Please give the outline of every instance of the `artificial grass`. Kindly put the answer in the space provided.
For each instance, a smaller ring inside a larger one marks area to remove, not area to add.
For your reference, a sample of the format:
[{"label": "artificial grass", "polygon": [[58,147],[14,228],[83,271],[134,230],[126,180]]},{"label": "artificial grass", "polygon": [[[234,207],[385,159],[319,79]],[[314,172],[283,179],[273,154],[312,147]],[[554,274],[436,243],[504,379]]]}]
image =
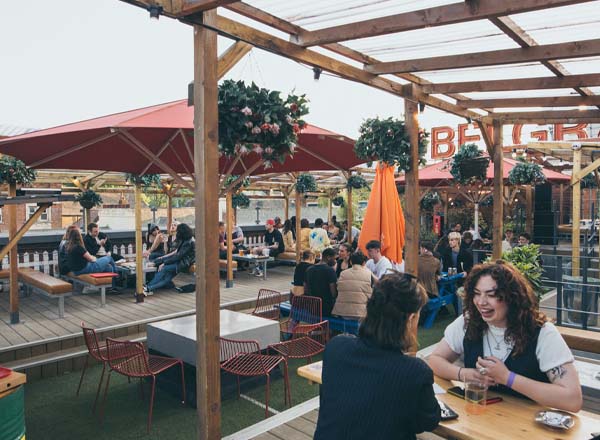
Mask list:
[{"label": "artificial grass", "polygon": [[[158,387],[155,398],[153,423],[150,435],[145,434],[150,391],[147,382],[145,388],[145,400],[141,401],[139,384],[136,380],[129,384],[125,378],[113,372],[107,399],[104,425],[100,424],[96,416],[91,412],[101,369],[97,366],[88,370],[79,397],[74,396],[81,372],[68,373],[61,376],[34,381],[26,385],[25,408],[28,440],[76,439],[81,440],[111,440],[152,439],[186,440],[196,437],[196,409],[182,405],[178,396],[173,396]],[[264,409],[244,399],[237,399],[234,392],[222,395],[222,436],[229,435],[264,419]],[[319,395],[319,385],[312,385],[296,374],[297,368],[306,362],[291,360],[289,367],[293,406]],[[454,315],[439,316],[431,330],[419,327],[419,348],[424,348],[439,341],[446,326],[454,319]],[[280,411],[285,410],[282,378],[278,376],[271,380],[270,408]],[[265,394],[264,382],[257,382],[253,385],[242,387],[242,393],[264,404]],[[321,359],[315,356],[314,361]]]}]

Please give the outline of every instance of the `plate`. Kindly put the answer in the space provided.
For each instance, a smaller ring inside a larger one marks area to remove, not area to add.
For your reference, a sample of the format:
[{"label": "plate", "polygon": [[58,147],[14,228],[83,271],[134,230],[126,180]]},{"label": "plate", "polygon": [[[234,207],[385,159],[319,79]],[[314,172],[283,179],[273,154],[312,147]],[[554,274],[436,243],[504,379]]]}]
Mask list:
[{"label": "plate", "polygon": [[553,411],[542,411],[537,414],[535,418],[536,422],[538,422],[550,427],[555,428],[567,430],[573,427],[575,423],[574,418],[568,415]]},{"label": "plate", "polygon": [[0,367],[0,379],[9,376],[12,372],[12,370],[4,367]]}]

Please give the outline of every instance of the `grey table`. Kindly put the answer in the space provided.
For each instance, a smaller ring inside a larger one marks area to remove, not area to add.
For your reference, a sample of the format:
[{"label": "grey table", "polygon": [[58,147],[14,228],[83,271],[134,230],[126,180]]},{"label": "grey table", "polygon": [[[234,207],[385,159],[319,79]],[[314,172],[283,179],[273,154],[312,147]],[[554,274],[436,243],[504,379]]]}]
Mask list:
[{"label": "grey table", "polygon": [[231,257],[237,261],[242,261],[257,265],[263,265],[263,279],[266,280],[267,278],[267,263],[275,261],[274,257],[255,256],[247,255],[242,256],[235,254]]}]

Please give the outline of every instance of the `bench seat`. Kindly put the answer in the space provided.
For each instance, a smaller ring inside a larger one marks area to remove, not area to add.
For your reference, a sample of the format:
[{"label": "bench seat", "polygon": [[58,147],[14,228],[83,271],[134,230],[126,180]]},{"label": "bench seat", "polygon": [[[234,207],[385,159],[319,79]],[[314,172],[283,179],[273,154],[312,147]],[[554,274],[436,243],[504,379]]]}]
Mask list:
[{"label": "bench seat", "polygon": [[64,297],[72,295],[72,285],[69,283],[60,279],[36,270],[19,271],[19,279],[28,290],[53,298],[58,298],[58,312],[59,318],[64,318]]},{"label": "bench seat", "polygon": [[282,262],[282,263],[291,264],[295,265],[296,261],[296,253],[294,252],[284,252],[279,254],[275,257],[275,261]]},{"label": "bench seat", "polygon": [[113,277],[102,277],[100,278],[92,277],[91,274],[75,275],[72,271],[67,274],[60,277],[75,284],[79,284],[84,287],[99,288],[101,295],[101,307],[104,307],[106,304],[106,289],[112,287],[112,283]]},{"label": "bench seat", "polygon": [[561,326],[557,326],[558,331],[562,336],[570,349],[593,353],[600,354],[600,332],[567,327]]}]

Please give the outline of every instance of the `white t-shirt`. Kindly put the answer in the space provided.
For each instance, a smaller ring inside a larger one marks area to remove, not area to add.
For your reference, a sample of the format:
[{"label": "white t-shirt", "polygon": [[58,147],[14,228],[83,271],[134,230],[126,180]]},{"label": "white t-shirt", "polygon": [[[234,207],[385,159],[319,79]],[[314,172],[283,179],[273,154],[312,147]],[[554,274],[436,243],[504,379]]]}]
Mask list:
[{"label": "white t-shirt", "polygon": [[390,260],[386,256],[382,256],[378,263],[375,263],[373,259],[367,260],[366,267],[379,279],[389,270],[394,268]]},{"label": "white t-shirt", "polygon": [[507,240],[503,240],[502,243],[502,252],[507,252],[512,250],[512,246],[511,245]]},{"label": "white t-shirt", "polygon": [[[550,322],[546,322],[540,331],[536,348],[536,356],[541,371],[546,372],[554,368],[564,364],[574,362],[574,358],[568,346],[554,325]],[[507,344],[504,340],[504,333],[505,329],[492,326],[491,325],[484,335],[483,342],[483,352],[484,356],[488,356],[492,355],[504,361],[510,354],[514,344]],[[464,327],[464,316],[461,315],[447,327],[444,333],[444,339],[448,344],[452,351],[459,355],[462,361],[464,358],[463,341],[466,330]],[[495,350],[498,345],[500,350]]]}]

